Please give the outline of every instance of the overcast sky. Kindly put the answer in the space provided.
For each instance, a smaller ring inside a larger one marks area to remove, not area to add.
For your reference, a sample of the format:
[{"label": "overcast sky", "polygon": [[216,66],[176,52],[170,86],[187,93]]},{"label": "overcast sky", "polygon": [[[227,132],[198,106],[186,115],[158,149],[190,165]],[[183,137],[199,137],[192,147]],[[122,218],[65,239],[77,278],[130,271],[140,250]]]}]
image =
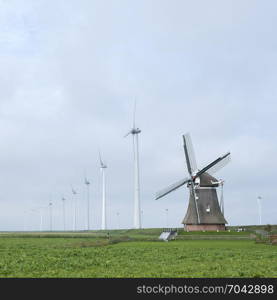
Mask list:
[{"label": "overcast sky", "polygon": [[[229,225],[258,224],[257,196],[263,196],[262,223],[277,224],[276,173],[277,64],[277,1],[232,0],[196,1],[176,0],[160,1],[22,0],[0,0],[0,230],[24,230],[32,230],[39,230],[39,214],[31,210],[43,207],[43,230],[49,229],[49,201],[53,202],[53,229],[62,230],[62,196],[66,197],[67,229],[72,229],[72,197],[70,184],[78,191],[78,229],[85,229],[85,195],[84,172],[91,182],[92,228],[100,228],[101,202],[98,148],[107,164],[107,211],[109,228],[133,228],[133,157],[131,137],[123,138],[132,125],[134,98],[137,97],[137,124],[140,128],[141,201],[143,227],[180,226],[188,204],[188,190],[185,186],[158,201],[153,200],[156,192],[187,175],[181,135],[190,131],[199,167],[203,166],[230,150],[232,162],[218,172],[216,177],[225,179],[225,212]],[[167,225],[165,209],[169,211]]]}]

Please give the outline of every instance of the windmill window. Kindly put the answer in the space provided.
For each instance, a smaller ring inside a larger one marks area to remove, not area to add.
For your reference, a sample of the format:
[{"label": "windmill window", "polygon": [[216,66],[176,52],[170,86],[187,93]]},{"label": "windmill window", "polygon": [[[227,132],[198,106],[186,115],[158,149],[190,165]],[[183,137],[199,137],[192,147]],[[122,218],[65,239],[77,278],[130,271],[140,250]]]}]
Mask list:
[{"label": "windmill window", "polygon": [[207,205],[206,212],[210,213],[210,205]]}]

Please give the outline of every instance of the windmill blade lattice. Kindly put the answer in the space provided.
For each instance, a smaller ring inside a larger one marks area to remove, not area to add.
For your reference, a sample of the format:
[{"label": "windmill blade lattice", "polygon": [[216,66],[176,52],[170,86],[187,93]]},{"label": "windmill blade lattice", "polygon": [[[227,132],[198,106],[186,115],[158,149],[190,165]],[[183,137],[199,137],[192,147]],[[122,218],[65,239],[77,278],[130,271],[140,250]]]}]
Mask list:
[{"label": "windmill blade lattice", "polygon": [[184,145],[186,157],[189,174],[193,174],[197,170],[197,166],[196,162],[195,153],[191,139],[190,134],[188,133],[183,136],[184,140]]},{"label": "windmill blade lattice", "polygon": [[177,182],[162,190],[156,194],[156,200],[160,199],[161,198],[166,195],[182,186],[190,181],[190,178],[187,178],[183,179]]},{"label": "windmill blade lattice", "polygon": [[195,177],[198,177],[202,175],[203,173],[208,172],[209,174],[213,174],[211,172],[215,173],[217,171],[226,165],[230,160],[230,152],[228,152],[228,153],[217,159],[205,167],[197,173]]}]

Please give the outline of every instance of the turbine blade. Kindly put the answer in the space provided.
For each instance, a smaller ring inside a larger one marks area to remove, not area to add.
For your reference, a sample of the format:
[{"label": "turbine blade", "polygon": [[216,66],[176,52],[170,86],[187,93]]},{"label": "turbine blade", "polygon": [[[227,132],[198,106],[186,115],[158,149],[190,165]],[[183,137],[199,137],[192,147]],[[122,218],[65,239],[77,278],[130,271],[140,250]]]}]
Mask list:
[{"label": "turbine blade", "polygon": [[187,165],[187,168],[190,175],[192,175],[197,169],[195,154],[191,140],[190,134],[188,132],[187,134],[183,135],[184,144],[184,148]]},{"label": "turbine blade", "polygon": [[130,135],[132,131],[129,131],[125,136],[124,134],[124,138],[125,138],[129,135]]},{"label": "turbine blade", "polygon": [[75,194],[73,195],[77,194],[76,190],[74,189],[72,185],[71,186],[72,193]]},{"label": "turbine blade", "polygon": [[99,159],[101,167],[103,168],[105,165],[103,161],[101,156],[101,152],[99,150]]},{"label": "turbine blade", "polygon": [[134,105],[133,120],[133,128],[135,128],[136,118],[136,97],[134,101]]},{"label": "turbine blade", "polygon": [[101,156],[101,152],[99,150],[99,161],[101,166],[102,166],[102,162],[103,164]]},{"label": "turbine blade", "polygon": [[185,184],[190,181],[190,178],[187,178],[183,179],[162,190],[157,193],[155,199],[157,200],[168,194],[173,191],[177,189]]},{"label": "turbine blade", "polygon": [[230,152],[228,152],[228,153],[220,157],[205,167],[197,173],[195,177],[198,177],[204,173],[207,172],[210,174],[213,174],[222,168],[229,162],[231,158],[230,156]]}]

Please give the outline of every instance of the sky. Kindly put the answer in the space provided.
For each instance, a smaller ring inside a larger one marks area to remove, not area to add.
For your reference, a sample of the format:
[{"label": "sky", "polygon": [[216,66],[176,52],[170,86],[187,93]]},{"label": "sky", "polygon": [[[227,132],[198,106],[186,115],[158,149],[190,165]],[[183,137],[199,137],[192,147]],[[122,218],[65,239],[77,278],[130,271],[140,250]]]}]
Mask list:
[{"label": "sky", "polygon": [[53,229],[62,231],[62,197],[66,197],[66,230],[72,230],[74,197],[71,192],[71,185],[77,192],[77,229],[86,229],[86,189],[84,175],[90,180],[91,224],[93,229],[99,229],[101,224],[101,181],[98,156],[99,149],[107,166],[107,223],[109,229],[133,227],[133,153],[131,137],[122,138],[132,128],[134,98],[137,102],[136,121],[142,131],[139,137],[142,227],[180,227],[188,205],[189,191],[185,186],[157,201],[153,200],[157,191],[187,176],[182,138],[182,134],[189,132],[194,145],[198,167],[204,166],[226,152],[231,151],[232,161],[214,176],[224,179],[225,215],[229,225],[250,225],[259,223],[257,197],[262,196],[262,224],[277,224],[276,180],[277,152],[276,126],[277,106],[277,36],[276,1],[234,0],[198,0],[194,1],[182,0],[101,1],[83,0],[0,0],[0,231],[39,230],[41,212],[43,230],[50,230],[49,202],[53,203]]}]

